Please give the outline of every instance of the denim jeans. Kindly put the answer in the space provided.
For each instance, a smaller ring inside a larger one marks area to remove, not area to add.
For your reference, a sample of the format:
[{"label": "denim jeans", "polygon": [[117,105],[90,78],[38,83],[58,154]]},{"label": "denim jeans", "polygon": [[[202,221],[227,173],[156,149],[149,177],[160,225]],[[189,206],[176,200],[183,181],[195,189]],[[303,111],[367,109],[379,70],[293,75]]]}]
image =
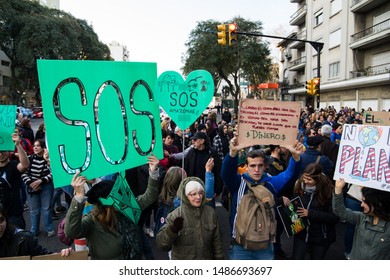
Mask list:
[{"label": "denim jeans", "polygon": [[51,203],[52,212],[53,211],[57,208],[56,207],[57,204],[57,207],[62,206],[61,200],[61,196],[63,192],[62,188],[55,188],[54,191]]},{"label": "denim jeans", "polygon": [[20,190],[21,194],[21,198],[22,204],[24,206],[26,204],[27,198],[26,184],[23,182],[22,181]]},{"label": "denim jeans", "polygon": [[[350,254],[352,247],[354,235],[355,227],[355,225],[348,223],[346,223],[344,235],[344,252],[346,255]],[[361,202],[350,197],[346,196],[345,201],[345,207],[354,211],[358,211],[361,212],[362,210],[361,206]]]},{"label": "denim jeans", "polygon": [[31,232],[35,235],[39,234],[40,220],[40,216],[42,211],[44,221],[44,225],[46,232],[53,230],[53,226],[52,213],[51,203],[54,191],[54,187],[52,182],[42,185],[42,188],[40,192],[36,194],[28,194],[29,204],[30,209],[31,227]]},{"label": "denim jeans", "polygon": [[245,249],[242,245],[236,244],[230,246],[229,255],[229,259],[232,260],[274,260],[274,248],[273,243],[270,242],[268,248],[261,250],[249,250]]}]

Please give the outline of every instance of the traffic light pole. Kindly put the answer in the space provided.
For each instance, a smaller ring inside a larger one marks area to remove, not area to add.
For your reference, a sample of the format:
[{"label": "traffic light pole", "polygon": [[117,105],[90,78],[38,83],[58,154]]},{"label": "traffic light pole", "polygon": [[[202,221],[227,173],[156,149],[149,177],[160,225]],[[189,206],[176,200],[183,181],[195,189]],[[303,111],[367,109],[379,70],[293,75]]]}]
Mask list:
[{"label": "traffic light pole", "polygon": [[[304,40],[300,39],[283,37],[279,36],[267,35],[258,33],[246,32],[242,32],[236,31],[236,34],[245,35],[250,36],[263,37],[278,39],[293,41],[297,41],[301,42],[308,43],[316,50],[317,54],[317,77],[320,78],[320,53],[323,47],[324,43],[314,41]],[[318,94],[317,99],[317,108],[321,107],[320,106],[320,94]]]}]

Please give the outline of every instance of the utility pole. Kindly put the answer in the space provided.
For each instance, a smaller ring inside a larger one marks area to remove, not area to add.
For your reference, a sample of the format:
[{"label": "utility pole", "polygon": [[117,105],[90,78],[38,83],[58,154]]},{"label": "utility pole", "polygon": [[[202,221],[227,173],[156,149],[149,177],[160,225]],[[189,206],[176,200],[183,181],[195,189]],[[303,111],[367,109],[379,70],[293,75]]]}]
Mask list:
[{"label": "utility pole", "polygon": [[[263,37],[279,39],[284,40],[296,41],[308,43],[316,50],[317,54],[317,78],[321,78],[320,71],[320,54],[323,47],[324,43],[314,41],[291,38],[290,38],[278,36],[268,35],[258,33],[248,32],[242,32],[236,31],[236,34],[250,36]],[[320,91],[318,87],[318,91],[319,93],[317,96],[317,103],[316,105],[318,109],[320,106]]]}]

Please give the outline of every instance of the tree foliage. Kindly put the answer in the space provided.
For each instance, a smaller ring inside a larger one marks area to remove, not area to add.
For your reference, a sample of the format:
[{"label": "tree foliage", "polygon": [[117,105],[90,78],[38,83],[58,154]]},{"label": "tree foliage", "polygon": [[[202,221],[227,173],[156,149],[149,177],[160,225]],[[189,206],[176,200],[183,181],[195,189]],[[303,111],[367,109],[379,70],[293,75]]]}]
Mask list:
[{"label": "tree foliage", "polygon": [[9,96],[14,103],[20,98],[20,93],[28,89],[36,91],[39,99],[39,88],[36,63],[36,59],[58,59],[75,60],[80,58],[82,52],[87,59],[98,60],[106,60],[110,59],[110,52],[108,46],[100,42],[92,27],[88,25],[86,21],[78,19],[69,14],[59,10],[47,8],[32,1],[22,0],[0,0],[0,47],[11,60],[11,71],[12,75]]},{"label": "tree foliage", "polygon": [[[226,82],[228,88],[234,99],[234,107],[236,112],[238,107],[238,101],[240,97],[240,79],[245,79],[251,84],[257,85],[262,82],[266,82],[270,78],[271,61],[268,43],[264,42],[261,37],[241,34],[237,34],[237,43],[233,46],[222,46],[217,44],[217,25],[222,23],[212,20],[199,22],[195,28],[190,34],[188,42],[186,44],[187,50],[185,54],[182,58],[184,65],[182,69],[184,75],[188,75],[192,70],[203,69],[209,71],[212,75],[214,79],[216,93],[222,81]],[[240,17],[236,17],[226,23],[237,23],[237,32],[254,33],[262,34],[262,22],[251,22]]]}]

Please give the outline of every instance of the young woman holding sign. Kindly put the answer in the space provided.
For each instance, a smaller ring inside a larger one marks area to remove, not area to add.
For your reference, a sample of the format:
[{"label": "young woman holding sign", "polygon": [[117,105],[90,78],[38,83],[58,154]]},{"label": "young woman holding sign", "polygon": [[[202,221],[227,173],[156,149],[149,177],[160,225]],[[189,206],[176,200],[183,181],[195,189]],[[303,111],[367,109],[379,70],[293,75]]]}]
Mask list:
[{"label": "young woman holding sign", "polygon": [[[140,231],[137,225],[123,214],[122,211],[114,206],[107,206],[102,203],[102,199],[109,198],[115,182],[111,180],[104,180],[94,185],[86,194],[84,185],[88,179],[77,172],[73,178],[71,184],[75,191],[71,204],[66,216],[65,227],[65,234],[68,238],[75,239],[86,238],[89,250],[89,254],[92,259],[108,260],[119,259],[141,259],[142,255],[141,248],[141,240]],[[145,193],[136,197],[139,207],[143,210],[156,201],[158,196],[159,176],[158,166],[159,160],[154,156],[148,156],[149,172],[149,179],[147,189]],[[86,201],[94,205],[94,209],[83,217],[83,211]]]},{"label": "young woman holding sign", "polygon": [[345,208],[344,202],[343,189],[345,185],[344,178],[336,181],[335,191],[333,195],[333,211],[342,220],[355,225],[355,230],[353,243],[351,252],[347,258],[354,260],[390,260],[390,192],[366,187],[362,188],[362,204],[363,212],[358,212]]}]

